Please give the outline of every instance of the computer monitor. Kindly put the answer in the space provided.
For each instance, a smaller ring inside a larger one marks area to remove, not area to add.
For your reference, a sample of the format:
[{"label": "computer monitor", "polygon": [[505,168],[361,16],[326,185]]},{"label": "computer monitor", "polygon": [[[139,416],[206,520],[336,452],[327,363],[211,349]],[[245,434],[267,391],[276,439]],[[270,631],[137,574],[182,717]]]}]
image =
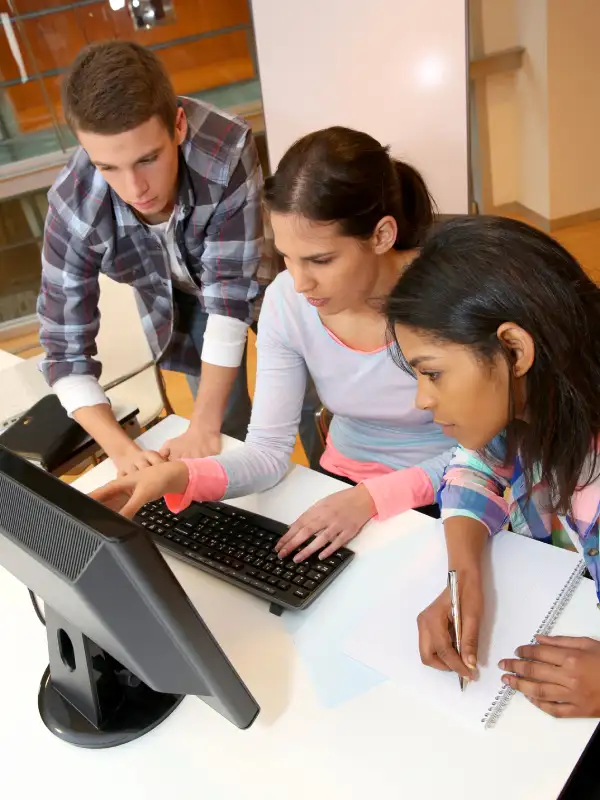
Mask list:
[{"label": "computer monitor", "polygon": [[42,678],[37,704],[45,725],[59,738],[83,747],[100,748],[129,742],[160,724],[187,695],[196,695],[240,728],[250,727],[260,708],[191,603],[165,561],[142,527],[124,518],[0,446],[0,564],[44,601],[49,657],[49,665]]}]

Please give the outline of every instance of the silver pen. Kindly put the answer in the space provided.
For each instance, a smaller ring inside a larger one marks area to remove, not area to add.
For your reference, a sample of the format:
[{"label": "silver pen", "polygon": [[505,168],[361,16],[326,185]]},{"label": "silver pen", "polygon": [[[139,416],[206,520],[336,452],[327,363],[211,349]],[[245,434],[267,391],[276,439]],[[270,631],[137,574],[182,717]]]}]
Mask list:
[{"label": "silver pen", "polygon": [[[461,621],[460,602],[458,582],[458,576],[456,570],[451,570],[448,574],[448,586],[450,595],[452,624],[453,628],[453,643],[459,655],[461,654]],[[464,692],[468,682],[465,678],[459,675],[460,690]]]}]

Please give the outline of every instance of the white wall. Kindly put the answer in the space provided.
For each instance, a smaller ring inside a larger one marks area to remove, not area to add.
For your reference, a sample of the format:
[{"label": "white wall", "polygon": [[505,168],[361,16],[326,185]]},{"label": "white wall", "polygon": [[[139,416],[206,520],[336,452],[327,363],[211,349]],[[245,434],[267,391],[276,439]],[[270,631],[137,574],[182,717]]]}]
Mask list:
[{"label": "white wall", "polygon": [[598,83],[600,76],[600,2],[587,0],[481,0],[485,54],[520,44],[526,49],[523,67],[517,74],[492,76],[487,81],[488,118],[494,206],[517,201],[550,221],[600,208],[600,148],[597,144],[600,130],[600,102],[598,98]]},{"label": "white wall", "polygon": [[269,152],[273,168],[291,143],[308,132],[332,125],[345,125],[366,131],[391,148],[394,155],[409,161],[422,171],[442,213],[460,213],[468,211],[467,96],[466,25],[464,0],[371,0],[367,3],[345,0],[252,0],[252,6]]},{"label": "white wall", "polygon": [[520,129],[520,188],[518,200],[526,207],[547,219],[550,218],[549,144],[548,127],[548,63],[547,40],[547,0],[519,0],[517,7],[519,42],[526,50],[523,67],[518,73],[517,89]]},{"label": "white wall", "polygon": [[[517,76],[513,73],[493,75],[487,78],[486,93],[488,112],[488,125],[492,181],[493,206],[498,206],[514,202],[520,194],[520,145],[519,114],[517,102]],[[489,54],[518,46],[517,0],[481,0],[481,8],[483,43],[483,54]]]},{"label": "white wall", "polygon": [[596,0],[548,0],[548,68],[549,100],[550,198],[551,218],[560,218],[600,208],[600,2]]}]

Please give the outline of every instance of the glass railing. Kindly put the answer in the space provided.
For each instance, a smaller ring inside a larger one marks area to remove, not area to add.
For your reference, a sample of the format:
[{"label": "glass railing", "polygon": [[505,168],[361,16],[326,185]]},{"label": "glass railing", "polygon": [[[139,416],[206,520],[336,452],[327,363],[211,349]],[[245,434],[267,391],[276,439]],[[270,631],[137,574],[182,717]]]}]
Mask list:
[{"label": "glass railing", "polygon": [[[254,55],[254,40],[247,0],[172,0],[175,21],[147,29],[135,30],[128,6],[134,6],[137,0],[74,0],[0,0],[0,326],[33,314],[40,280],[40,250],[47,203],[45,197],[48,186],[76,141],[66,125],[60,100],[60,82],[69,65],[87,43],[115,38],[136,41],[156,51],[166,67],[177,93],[202,99],[224,109],[233,109],[240,113],[261,113],[261,96]],[[22,178],[34,172],[37,180]]]},{"label": "glass railing", "polygon": [[60,100],[60,82],[69,65],[84,46],[91,42],[116,38],[136,41],[156,51],[168,70],[177,93],[206,99],[223,108],[261,101],[254,57],[254,41],[247,0],[174,0],[175,21],[149,30],[135,30],[126,2],[123,8],[114,11],[109,0],[78,0],[68,3],[57,0],[0,0],[0,167],[9,163],[68,149],[75,143],[65,123]]}]

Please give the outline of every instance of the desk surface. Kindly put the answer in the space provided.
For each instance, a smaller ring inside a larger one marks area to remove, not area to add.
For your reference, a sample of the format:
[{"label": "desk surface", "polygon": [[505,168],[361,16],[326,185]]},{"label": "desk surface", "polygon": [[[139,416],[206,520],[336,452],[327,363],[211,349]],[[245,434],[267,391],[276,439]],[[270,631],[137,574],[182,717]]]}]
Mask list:
[{"label": "desk surface", "polygon": [[[466,733],[385,682],[335,709],[323,708],[283,620],[269,613],[266,603],[189,566],[168,558],[179,580],[263,709],[252,729],[239,731],[195,697],[190,697],[157,729],[133,743],[107,751],[81,751],[54,738],[44,729],[37,712],[37,687],[47,660],[45,634],[34,614],[25,588],[0,568],[0,642],[0,684],[3,688],[0,734],[0,797],[64,798],[66,786],[86,800],[172,797],[215,800],[280,800],[389,798],[463,800],[477,799],[546,800],[557,796],[595,724],[590,721],[555,721],[538,712],[517,696],[494,731]],[[266,493],[234,501],[237,505],[290,522],[311,503],[341,487],[337,481],[295,465],[282,483]],[[382,524],[374,523],[354,543],[359,555],[386,545],[407,531],[432,522],[413,511]],[[561,621],[560,630],[585,636],[593,632],[582,629],[583,610],[596,600],[589,580],[581,586]],[[184,429],[188,422],[171,416],[143,436],[146,445],[153,448]],[[86,492],[112,478],[115,469],[106,461],[76,482]],[[366,577],[364,592],[376,586],[377,574]],[[524,726],[523,703],[532,710]]]},{"label": "desk surface", "polygon": [[1,349],[0,350],[0,371],[8,367],[13,366],[24,360],[20,358],[20,357]]}]

